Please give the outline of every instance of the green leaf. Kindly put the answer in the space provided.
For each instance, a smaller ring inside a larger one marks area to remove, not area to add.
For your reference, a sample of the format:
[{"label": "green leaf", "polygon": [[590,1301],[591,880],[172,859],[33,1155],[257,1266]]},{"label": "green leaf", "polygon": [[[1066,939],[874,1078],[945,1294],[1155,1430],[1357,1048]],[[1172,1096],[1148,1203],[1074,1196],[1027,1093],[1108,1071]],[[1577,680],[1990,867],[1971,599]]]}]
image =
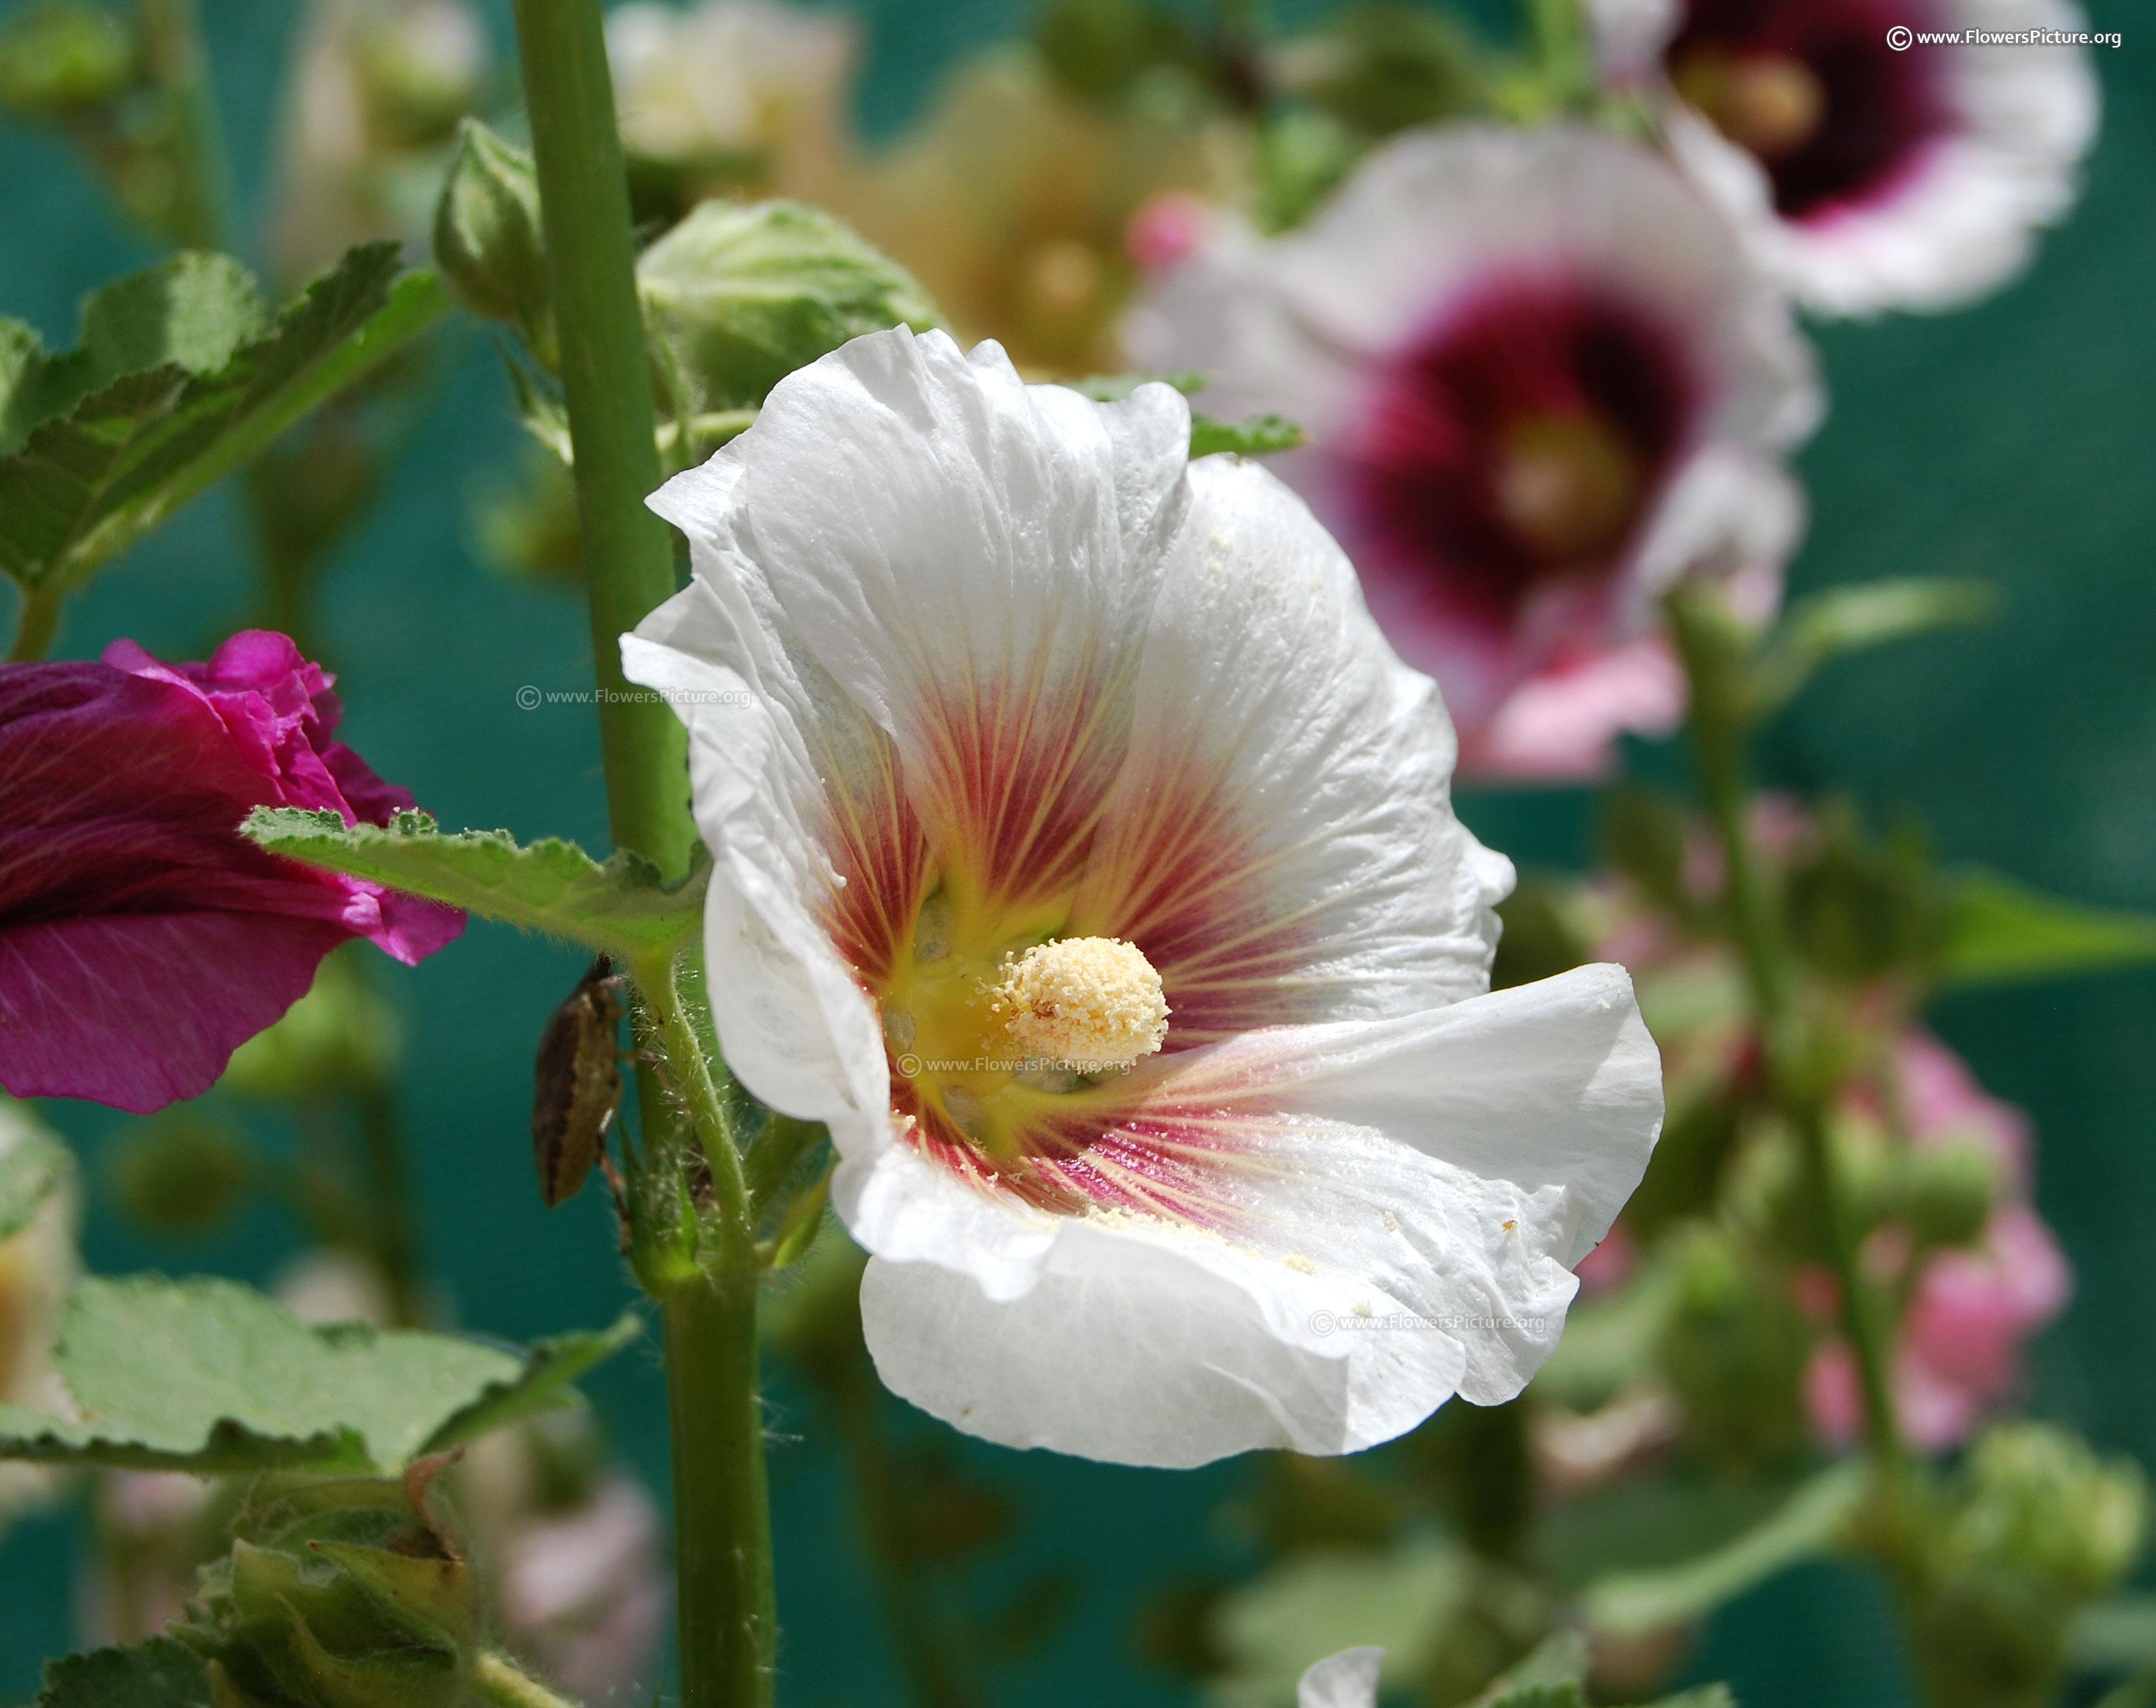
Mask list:
[{"label": "green leaf", "polygon": [[86,315],[83,348],[44,362],[11,392],[7,422],[35,428],[0,464],[0,567],[32,589],[67,592],[429,324],[447,304],[441,284],[433,273],[398,274],[397,245],[380,243],[356,249],[255,336],[235,264],[214,257],[186,257],[102,292]]},{"label": "green leaf", "polygon": [[1706,1553],[1665,1568],[1614,1572],[1589,1586],[1583,1600],[1587,1619],[1598,1635],[1620,1641],[1693,1623],[1794,1564],[1827,1553],[1835,1546],[1868,1491],[1870,1474],[1861,1464],[1844,1463],[1815,1474],[1756,1525]]},{"label": "green leaf", "polygon": [[352,1324],[311,1328],[265,1295],[214,1278],[178,1282],[152,1277],[85,1280],[68,1304],[54,1358],[73,1403],[74,1416],[0,1404],[0,1458],[213,1474],[287,1469],[321,1471],[394,1471],[422,1454],[561,1401],[567,1380],[626,1339],[622,1328],[516,1352],[459,1337]]},{"label": "green leaf", "polygon": [[1936,977],[1943,986],[1967,986],[2071,974],[2156,961],[2156,916],[2056,899],[1995,872],[1968,869],[1946,879],[1944,915]]},{"label": "green leaf", "polygon": [[500,1428],[559,1408],[573,1401],[572,1385],[592,1369],[617,1354],[640,1336],[643,1324],[634,1314],[625,1314],[607,1330],[572,1331],[534,1343],[526,1355],[524,1367],[514,1377],[492,1383],[475,1398],[444,1422],[427,1441],[426,1452],[444,1451]]},{"label": "green leaf", "polygon": [[1585,1639],[1577,1632],[1562,1632],[1548,1639],[1500,1677],[1471,1705],[1471,1708],[1584,1708],[1580,1691],[1589,1661]]},{"label": "green leaf", "polygon": [[214,1699],[204,1664],[192,1651],[168,1638],[157,1638],[136,1645],[68,1655],[48,1664],[34,1708],[214,1708]]},{"label": "green leaf", "polygon": [[1293,449],[1303,443],[1306,434],[1301,427],[1276,414],[1260,414],[1241,423],[1228,423],[1200,413],[1193,412],[1189,454],[1193,459],[1219,453],[1255,455]]},{"label": "green leaf", "polygon": [[670,952],[689,939],[701,922],[706,872],[697,871],[677,885],[668,886],[648,860],[618,853],[603,865],[573,844],[552,838],[521,846],[505,831],[441,833],[426,813],[398,813],[388,827],[346,826],[335,813],[259,808],[241,829],[263,848],[285,857],[467,909],[480,915],[580,943],[632,961]]},{"label": "green leaf", "polygon": [[829,214],[795,203],[775,202],[748,206],[709,200],[642,254],[636,273],[658,367],[668,383],[660,413],[690,416],[752,408],[782,377],[859,336],[905,324],[922,331],[940,324],[940,315],[925,291],[904,269]]},{"label": "green leaf", "polygon": [[45,353],[31,328],[10,321],[0,333],[0,450],[11,453],[38,426],[72,409],[85,398],[132,374],[175,368],[182,375],[212,373],[228,362],[242,344],[259,335],[267,318],[253,279],[239,262],[222,254],[183,252],[141,273],[116,280],[91,295],[84,305],[77,348],[59,356]]},{"label": "green leaf", "polygon": [[73,1174],[71,1153],[34,1119],[28,1108],[0,1095],[0,1241],[4,1241],[27,1228],[45,1203]]},{"label": "green leaf", "polygon": [[1962,580],[1916,578],[1860,584],[1826,590],[1796,603],[1784,618],[1759,660],[1754,687],[1756,709],[1764,714],[1787,702],[1822,665],[1839,657],[1940,629],[1981,623],[1994,614],[1998,603],[1995,590],[1986,583]]}]

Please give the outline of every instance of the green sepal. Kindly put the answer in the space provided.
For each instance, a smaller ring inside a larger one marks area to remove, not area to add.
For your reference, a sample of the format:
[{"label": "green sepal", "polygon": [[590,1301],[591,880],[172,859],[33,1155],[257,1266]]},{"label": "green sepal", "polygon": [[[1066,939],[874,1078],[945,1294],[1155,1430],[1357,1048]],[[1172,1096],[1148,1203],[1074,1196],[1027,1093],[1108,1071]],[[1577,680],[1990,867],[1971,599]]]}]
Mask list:
[{"label": "green sepal", "polygon": [[700,867],[678,884],[666,884],[651,862],[624,851],[601,864],[571,842],[549,838],[525,846],[503,831],[441,833],[429,815],[399,812],[388,826],[346,825],[336,813],[258,808],[241,828],[249,839],[272,853],[316,867],[367,880],[611,954],[634,963],[673,953],[693,936],[701,918],[707,867]]},{"label": "green sepal", "polygon": [[907,272],[830,215],[799,203],[779,201],[747,206],[715,200],[703,203],[638,259],[637,277],[661,392],[661,417],[688,418],[754,408],[780,379],[860,336],[903,324],[924,331],[942,323],[935,304]]},{"label": "green sepal", "polygon": [[552,365],[552,310],[538,185],[532,158],[475,118],[465,117],[459,128],[456,146],[437,206],[433,231],[434,259],[461,301],[476,315],[516,326],[542,362]]}]

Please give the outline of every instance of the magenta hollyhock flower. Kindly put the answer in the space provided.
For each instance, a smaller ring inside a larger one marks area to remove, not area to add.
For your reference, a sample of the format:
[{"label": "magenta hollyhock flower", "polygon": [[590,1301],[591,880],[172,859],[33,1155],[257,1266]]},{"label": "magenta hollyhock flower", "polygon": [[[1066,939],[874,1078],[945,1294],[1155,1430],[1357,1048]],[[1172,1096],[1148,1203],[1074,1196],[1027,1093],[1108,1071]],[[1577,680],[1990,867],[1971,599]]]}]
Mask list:
[{"label": "magenta hollyhock flower", "polygon": [[1713,576],[1748,616],[1764,616],[1779,601],[1781,568],[1801,529],[1802,498],[1781,464],[1821,410],[1810,357],[1782,296],[1753,265],[1728,223],[1672,166],[1640,146],[1578,126],[1526,131],[1466,124],[1403,133],[1367,157],[1308,225],[1272,239],[1217,213],[1189,256],[1153,279],[1125,335],[1141,365],[1208,372],[1207,407],[1224,416],[1274,411],[1307,428],[1311,443],[1274,463],[1349,552],[1372,613],[1407,662],[1436,676],[1459,731],[1461,773],[1548,780],[1591,776],[1606,767],[1617,732],[1667,733],[1682,716],[1684,679],[1655,622],[1656,597],[1681,578]]},{"label": "magenta hollyhock flower", "polygon": [[1996,287],[2028,259],[2035,231],[2060,217],[2074,197],[2079,163],[2095,132],[2099,100],[2087,54],[2079,47],[2040,39],[1990,44],[1926,41],[1920,35],[1974,29],[2027,34],[2086,30],[2087,20],[2068,0],[1591,0],[1606,76],[1641,90],[1656,107],[1673,156],[1741,223],[1760,258],[1809,305],[1832,313],[1948,307]]},{"label": "magenta hollyhock flower", "polygon": [[349,823],[382,823],[414,802],[331,736],[341,713],[328,676],[282,634],[253,630],[232,637],[207,664],[164,665],[131,642],[116,642],[98,663],[32,663],[0,666],[0,1085],[16,1096],[74,1096],[140,1113],[206,1091],[239,1044],[275,1022],[310,987],[321,959],[343,941],[363,936],[409,964],[443,946],[463,929],[460,911],[278,859],[244,840],[238,826],[257,805],[335,810]]},{"label": "magenta hollyhock flower", "polygon": [[[2063,1309],[2071,1292],[2071,1272],[2056,1240],[2026,1197],[2030,1136],[2025,1116],[1984,1092],[1959,1059],[1928,1033],[1912,1030],[1897,1043],[1895,1064],[1912,1140],[1919,1147],[1953,1141],[1978,1143],[1991,1152],[2006,1184],[2004,1196],[1975,1244],[1929,1256],[1914,1279],[1894,1361],[1896,1398],[1902,1426],[1911,1439],[1926,1450],[1941,1450],[1963,1439],[1988,1409],[2011,1396],[2020,1382],[2022,1345]],[[1861,1429],[1861,1402],[1853,1358],[1845,1343],[1822,1346],[1807,1372],[1807,1399],[1815,1429],[1830,1442],[1846,1444]]]}]

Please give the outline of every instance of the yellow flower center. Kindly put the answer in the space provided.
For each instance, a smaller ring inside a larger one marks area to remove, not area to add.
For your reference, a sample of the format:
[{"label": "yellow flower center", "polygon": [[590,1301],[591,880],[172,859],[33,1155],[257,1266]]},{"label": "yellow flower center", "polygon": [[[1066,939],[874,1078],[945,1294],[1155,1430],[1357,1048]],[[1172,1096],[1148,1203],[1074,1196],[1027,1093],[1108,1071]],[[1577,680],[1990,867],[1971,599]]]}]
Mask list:
[{"label": "yellow flower center", "polygon": [[1687,55],[1675,69],[1674,80],[1684,98],[1704,114],[1729,141],[1763,161],[1777,161],[1802,147],[1816,136],[1826,115],[1827,91],[1817,74],[1802,61],[1788,57],[1750,55],[1738,59],[1702,49]]},{"label": "yellow flower center", "polygon": [[1537,417],[1522,421],[1507,437],[1496,470],[1495,496],[1499,516],[1532,548],[1553,562],[1568,563],[1591,557],[1619,544],[1632,522],[1643,482],[1638,459],[1615,433],[1593,418]]},{"label": "yellow flower center", "polygon": [[1055,936],[1048,920],[1008,916],[942,890],[923,904],[910,943],[877,992],[900,1105],[934,1125],[939,1118],[991,1156],[1010,1160],[1027,1154],[1044,1126],[1077,1114],[1089,1090],[1161,1049],[1169,1013],[1160,975],[1136,945],[1109,937]]},{"label": "yellow flower center", "polygon": [[1120,1072],[1159,1049],[1167,1034],[1168,1012],[1159,974],[1136,945],[1114,938],[1079,937],[1043,943],[1007,962],[1004,977],[993,992],[1008,1033],[1023,1057],[1085,1075]]}]

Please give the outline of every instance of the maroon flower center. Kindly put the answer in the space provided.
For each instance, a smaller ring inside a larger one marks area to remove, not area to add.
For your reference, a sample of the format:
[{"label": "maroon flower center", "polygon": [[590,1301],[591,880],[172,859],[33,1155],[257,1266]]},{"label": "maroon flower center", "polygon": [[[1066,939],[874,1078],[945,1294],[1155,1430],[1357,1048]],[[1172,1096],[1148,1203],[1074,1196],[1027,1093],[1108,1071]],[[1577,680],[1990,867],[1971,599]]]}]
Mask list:
[{"label": "maroon flower center", "polygon": [[1616,290],[1589,281],[1511,274],[1490,281],[1414,338],[1386,364],[1347,459],[1347,484],[1371,555],[1422,571],[1432,593],[1464,616],[1504,628],[1539,588],[1606,573],[1633,541],[1664,480],[1689,439],[1699,396],[1676,332]]},{"label": "maroon flower center", "polygon": [[1886,39],[1892,25],[1923,25],[1922,8],[1902,0],[1689,0],[1684,23],[1667,50],[1666,63],[1677,90],[1732,143],[1755,156],[1767,172],[1777,210],[1785,219],[1819,219],[1888,190],[1950,126],[1950,110],[1938,85],[1932,55],[1893,50]]}]

